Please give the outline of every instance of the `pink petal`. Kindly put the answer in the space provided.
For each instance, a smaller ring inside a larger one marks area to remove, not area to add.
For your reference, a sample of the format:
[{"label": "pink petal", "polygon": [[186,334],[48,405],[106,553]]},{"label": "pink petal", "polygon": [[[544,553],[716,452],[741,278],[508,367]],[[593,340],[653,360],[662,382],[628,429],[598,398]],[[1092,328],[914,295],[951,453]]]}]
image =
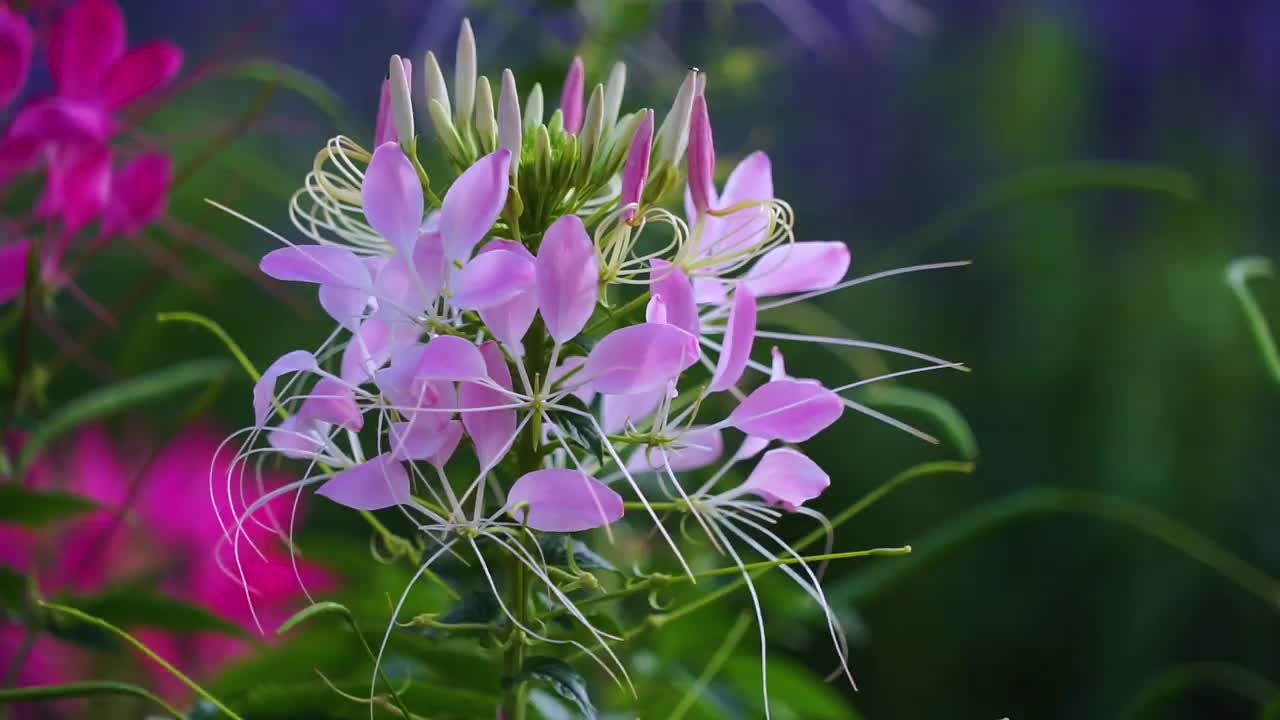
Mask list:
[{"label": "pink petal", "polygon": [[841,416],[844,406],[840,397],[815,381],[785,379],[771,381],[754,390],[730,415],[727,422],[741,431],[767,439],[777,439],[789,442],[804,442],[833,423]]},{"label": "pink petal", "polygon": [[804,292],[829,288],[840,282],[848,270],[850,259],[848,247],[842,242],[823,242],[810,241],[792,243],[773,248],[756,262],[748,271],[739,286],[749,287],[757,296],[764,296]]},{"label": "pink petal", "polygon": [[672,447],[640,448],[634,453],[628,462],[628,468],[635,472],[658,471],[665,471],[664,461],[669,463],[673,472],[687,472],[711,465],[719,459],[723,452],[723,437],[719,430],[709,427],[693,427],[683,434]]},{"label": "pink petal", "polygon": [[309,459],[322,450],[325,445],[315,436],[318,431],[315,423],[301,420],[295,416],[289,416],[268,432],[268,443],[286,457],[294,459]]},{"label": "pink petal", "polygon": [[38,211],[43,216],[60,216],[68,232],[73,234],[98,217],[105,209],[111,193],[112,169],[111,151],[106,145],[61,148],[50,159],[45,193],[40,201]]},{"label": "pink petal", "polygon": [[497,220],[506,202],[509,186],[510,150],[500,149],[483,157],[460,175],[449,188],[443,201],[440,219],[440,230],[444,240],[446,258],[465,261],[479,242],[487,235]]},{"label": "pink petal", "polygon": [[320,421],[358,432],[363,426],[363,418],[351,388],[335,378],[326,376],[320,379],[308,394],[297,416],[300,422],[311,421]]},{"label": "pink petal", "polygon": [[[719,201],[719,207],[725,209],[747,202],[761,202],[773,199],[773,191],[770,160],[765,153],[758,151],[752,153],[739,162],[729,177]],[[726,217],[718,218],[720,238],[708,238],[707,250],[713,254],[723,254],[762,240],[769,228],[770,216],[768,209],[761,205],[739,210]]]},{"label": "pink petal", "polygon": [[779,505],[789,510],[794,510],[808,501],[819,496],[830,484],[829,476],[813,461],[798,451],[788,448],[779,448],[766,453],[741,487],[740,491],[753,493],[771,503]]},{"label": "pink petal", "polygon": [[728,296],[723,283],[714,277],[693,277],[693,283],[695,299],[698,304],[722,305],[727,302]]},{"label": "pink petal", "polygon": [[590,352],[582,373],[582,379],[591,381],[596,391],[609,394],[633,394],[666,386],[696,361],[699,355],[697,338],[684,330],[670,324],[644,323],[619,329],[604,337]]},{"label": "pink petal", "polygon": [[81,143],[106,143],[115,129],[115,122],[105,110],[90,103],[59,97],[50,97],[31,102],[20,109],[8,130],[8,140],[31,140],[58,144]]},{"label": "pink petal", "polygon": [[401,323],[412,320],[423,313],[434,298],[439,294],[442,271],[442,257],[439,253],[438,235],[434,235],[436,242],[433,249],[431,241],[432,233],[418,237],[412,255],[394,253],[374,275],[373,295],[379,304],[375,315],[391,322]]},{"label": "pink petal", "polygon": [[665,260],[653,259],[650,275],[650,291],[653,297],[661,299],[667,309],[667,322],[683,329],[696,336],[700,336],[700,323],[694,286],[684,272],[677,266]]},{"label": "pink petal", "polygon": [[420,461],[431,460],[450,439],[448,425],[457,421],[452,421],[444,413],[418,413],[411,422],[391,423],[389,436],[393,455],[397,460]]},{"label": "pink petal", "polygon": [[368,269],[355,254],[345,248],[328,245],[296,245],[275,250],[267,254],[260,262],[260,269],[269,276],[279,280],[307,282],[357,289],[367,289],[371,281]]},{"label": "pink petal", "polygon": [[173,178],[173,161],[166,153],[149,153],[140,156],[126,164],[117,172],[113,185],[111,200],[104,217],[102,233],[104,237],[136,233],[164,212],[167,200],[167,194]]},{"label": "pink petal", "polygon": [[319,298],[321,306],[329,316],[348,329],[354,330],[364,318],[370,296],[369,290],[331,285],[321,285],[319,289]]},{"label": "pink petal", "polygon": [[299,350],[283,355],[270,365],[255,384],[253,390],[253,401],[256,423],[260,426],[266,421],[272,406],[272,400],[276,380],[286,374],[303,371],[315,372],[319,371],[315,358],[310,352]]},{"label": "pink petal", "polygon": [[640,424],[654,412],[669,390],[666,385],[639,393],[624,395],[604,395],[601,404],[601,427],[607,433],[614,433],[625,429],[629,423]]},{"label": "pink petal", "polygon": [[29,260],[30,242],[26,239],[21,239],[16,241],[0,246],[0,304],[6,303],[19,295],[25,286]]},{"label": "pink petal", "polygon": [[755,456],[767,448],[770,440],[752,435],[748,435],[744,439],[737,452],[734,457],[735,460],[744,460]]},{"label": "pink petal", "polygon": [[125,21],[117,4],[111,0],[80,0],[65,11],[50,30],[48,42],[49,54],[48,61],[60,94],[81,99],[97,97],[103,92],[105,82],[112,68],[124,53],[126,37]]},{"label": "pink petal", "polygon": [[575,57],[568,70],[562,92],[560,103],[565,131],[571,135],[577,135],[583,125],[584,103],[583,97],[584,89],[584,66],[581,57]]},{"label": "pink petal", "polygon": [[653,323],[664,324],[668,324],[668,316],[667,307],[665,302],[660,296],[652,296],[646,305],[645,318],[646,322]]},{"label": "pink petal", "polygon": [[411,499],[409,476],[403,465],[387,453],[374,458],[365,463],[340,472],[318,489],[317,493],[345,506],[360,510],[377,510],[409,503]]},{"label": "pink petal", "polygon": [[715,163],[716,161],[712,133],[705,97],[699,94],[693,101],[687,161],[688,165],[688,188],[693,209],[698,216],[717,204],[714,182]]},{"label": "pink petal", "polygon": [[535,265],[525,255],[505,250],[478,253],[454,278],[452,304],[465,309],[478,310],[502,304],[535,287]]},{"label": "pink petal", "polygon": [[457,420],[450,420],[443,431],[444,439],[440,447],[432,457],[428,458],[429,462],[439,468],[443,468],[447,464],[459,445],[462,437],[464,428],[461,422]]},{"label": "pink petal", "polygon": [[422,186],[414,167],[397,142],[385,142],[375,150],[366,170],[361,189],[364,212],[369,225],[391,244],[398,253],[411,254],[423,220],[424,198]]},{"label": "pink petal", "polygon": [[740,283],[734,294],[734,303],[731,309],[723,339],[722,350],[718,359],[709,387],[710,392],[719,392],[735,385],[741,377],[747,365],[755,335],[757,318],[756,296],[746,287]]},{"label": "pink petal", "polygon": [[417,340],[419,329],[411,323],[398,323],[374,317],[364,321],[350,340],[342,356],[340,376],[344,381],[353,385],[359,385],[370,381],[375,373],[387,363],[393,353],[409,346]]},{"label": "pink petal", "polygon": [[[549,381],[554,385],[576,368],[581,368],[587,359],[583,356],[572,356],[565,359],[555,368],[549,372]],[[582,384],[570,394],[579,399],[586,405],[590,404],[595,394],[588,384]],[[579,385],[582,377],[582,372],[580,369],[566,380],[564,386],[570,387]]]},{"label": "pink petal", "polygon": [[523,354],[522,340],[532,324],[538,310],[536,296],[532,289],[517,295],[504,303],[479,310],[479,316],[494,337],[501,342],[514,354]]},{"label": "pink petal", "polygon": [[10,138],[0,140],[0,189],[4,188],[8,183],[18,176],[35,168],[41,158],[41,145],[37,140],[29,138]]},{"label": "pink petal", "polygon": [[[648,110],[635,132],[624,169],[620,200],[622,206],[639,203],[642,198],[649,171],[649,166],[654,134],[654,116],[652,111]],[[621,217],[624,222],[628,222],[636,216],[636,208],[624,210]]]},{"label": "pink petal", "polygon": [[508,494],[507,510],[517,519],[533,529],[546,532],[577,532],[604,526],[620,519],[624,513],[624,505],[621,496],[604,484],[580,471],[561,469],[546,469],[528,473],[520,477],[512,486]]},{"label": "pink petal", "polygon": [[[512,404],[512,398],[486,385],[472,382],[461,384],[459,390],[459,403],[462,421],[468,434],[472,439],[482,468],[494,467],[514,441],[517,419],[516,411],[512,409],[488,410],[467,412],[468,409],[500,406]],[[511,376],[505,359],[497,343],[491,341],[483,344],[480,349],[485,361],[489,378],[500,386],[510,390],[512,386]]]},{"label": "pink petal", "polygon": [[575,215],[566,215],[554,222],[547,230],[539,248],[536,266],[537,298],[538,306],[549,333],[556,342],[565,343],[581,332],[594,310],[599,292],[599,274],[594,245],[581,219]]},{"label": "pink petal", "polygon": [[487,377],[487,369],[484,357],[476,346],[466,339],[456,336],[442,335],[431,339],[422,350],[419,361],[413,375],[415,379],[456,381],[479,380]]},{"label": "pink petal", "polygon": [[0,110],[8,105],[17,95],[25,84],[30,68],[35,39],[34,33],[24,17],[10,10],[5,6],[0,6]]},{"label": "pink petal", "polygon": [[139,98],[158,90],[171,82],[178,73],[183,63],[183,52],[171,42],[158,41],[137,46],[128,51],[112,69],[106,82],[105,93],[106,106],[114,110],[123,108]]}]

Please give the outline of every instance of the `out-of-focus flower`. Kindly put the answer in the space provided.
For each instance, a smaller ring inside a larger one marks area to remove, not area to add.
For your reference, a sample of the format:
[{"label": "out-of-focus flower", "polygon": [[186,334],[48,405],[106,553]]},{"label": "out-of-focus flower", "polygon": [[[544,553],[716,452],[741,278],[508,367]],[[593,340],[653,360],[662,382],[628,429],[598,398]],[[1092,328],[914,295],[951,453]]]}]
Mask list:
[{"label": "out-of-focus flower", "polygon": [[[137,582],[209,610],[241,627],[250,624],[242,587],[230,577],[231,559],[216,518],[210,513],[187,513],[180,510],[209,502],[206,484],[202,480],[210,466],[226,471],[230,457],[218,451],[218,439],[207,427],[186,430],[159,450],[144,467],[131,458],[147,457],[136,444],[116,442],[103,428],[82,429],[59,453],[40,459],[26,477],[29,485],[37,489],[58,489],[86,497],[98,503],[99,509],[41,532],[0,525],[0,563],[36,577],[42,594],[53,597],[63,593],[94,593],[112,586]],[[263,554],[241,559],[260,608],[272,622],[281,622],[295,610],[302,597],[298,579],[308,586],[323,587],[334,582],[331,575],[314,564],[297,560],[298,576],[279,570],[290,563],[289,552],[263,525],[244,528]],[[244,640],[208,633],[182,635],[143,628],[137,632],[156,652],[196,673],[208,673],[249,650]],[[19,671],[19,685],[82,680],[93,662],[89,653],[54,637],[40,635]],[[0,627],[0,656],[14,658],[25,634],[20,627]],[[185,697],[187,690],[166,672],[148,664],[155,685],[173,698]],[[289,519],[292,508],[286,503],[271,507],[277,518]],[[279,483],[279,477],[265,477],[266,486]],[[228,498],[217,499],[229,509]]]},{"label": "out-of-focus flower", "polygon": [[12,102],[25,84],[30,67],[35,40],[34,33],[25,18],[12,11],[6,6],[0,6],[0,110]]}]

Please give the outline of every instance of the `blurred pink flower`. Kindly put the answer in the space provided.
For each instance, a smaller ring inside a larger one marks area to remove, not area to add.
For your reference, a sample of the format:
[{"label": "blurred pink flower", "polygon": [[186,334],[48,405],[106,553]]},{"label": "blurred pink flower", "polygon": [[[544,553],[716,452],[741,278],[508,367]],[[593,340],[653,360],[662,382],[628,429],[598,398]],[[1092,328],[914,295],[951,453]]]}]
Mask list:
[{"label": "blurred pink flower", "polygon": [[[207,473],[212,464],[215,474],[229,471],[230,453],[217,454],[218,438],[205,426],[186,431],[164,446],[145,467],[135,467],[133,459],[148,456],[132,443],[116,442],[103,428],[82,429],[62,452],[38,462],[28,474],[27,484],[38,489],[60,489],[94,499],[103,508],[39,533],[0,524],[0,564],[37,577],[42,594],[93,593],[119,583],[144,580],[166,594],[203,607],[253,633],[254,629],[243,587],[221,568],[234,566],[218,520],[211,513],[181,511],[208,503]],[[288,550],[263,527],[246,524],[245,531],[267,559],[248,551],[240,555],[264,627],[280,623],[303,604],[303,592],[292,572]],[[210,633],[181,634],[144,628],[135,633],[162,656],[193,674],[208,673],[245,654],[251,647],[241,639]],[[16,680],[21,685],[65,682],[86,677],[93,659],[88,651],[44,634],[37,639]],[[184,698],[188,691],[173,678],[148,662],[152,688],[172,699]],[[298,574],[307,588],[332,586],[334,579],[324,568],[298,560]],[[25,634],[21,627],[0,625],[0,657],[14,658]],[[282,523],[289,521],[291,499],[270,507]],[[75,703],[61,703],[65,716],[75,716]],[[226,497],[222,497],[224,517],[234,513]],[[263,478],[269,485],[278,484],[278,477]]]}]

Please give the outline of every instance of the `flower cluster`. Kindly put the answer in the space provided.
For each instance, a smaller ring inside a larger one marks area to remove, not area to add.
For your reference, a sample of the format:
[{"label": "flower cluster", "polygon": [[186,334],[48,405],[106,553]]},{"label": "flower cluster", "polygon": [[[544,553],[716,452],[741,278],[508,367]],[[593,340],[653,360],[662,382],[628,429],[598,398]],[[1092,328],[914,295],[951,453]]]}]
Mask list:
[{"label": "flower cluster", "polygon": [[[688,573],[688,564],[655,510],[655,502],[694,518],[712,545],[746,572],[739,548],[769,559],[801,559],[770,527],[787,512],[821,516],[804,506],[830,486],[829,475],[799,448],[853,409],[921,434],[842,395],[855,387],[891,377],[960,365],[922,354],[852,339],[770,333],[758,327],[764,312],[887,274],[845,281],[850,256],[843,242],[794,241],[792,209],[774,195],[770,158],[760,151],[745,156],[719,188],[704,74],[690,70],[660,126],[649,108],[622,114],[626,69],[620,62],[588,94],[580,58],[569,69],[557,108],[547,116],[542,88],[534,84],[521,103],[514,74],[504,70],[496,94],[488,78],[477,76],[475,39],[464,21],[451,89],[434,54],[425,56],[425,98],[440,149],[457,172],[449,183],[428,175],[419,159],[410,62],[393,56],[383,86],[372,152],[346,136],[329,140],[290,206],[295,226],[314,243],[296,243],[272,233],[284,246],[263,257],[262,272],[280,280],[314,284],[335,331],[316,351],[292,351],[272,363],[253,390],[255,423],[227,440],[239,445],[237,468],[214,494],[242,498],[249,468],[279,455],[308,463],[302,478],[246,504],[235,518],[222,518],[234,548],[257,509],[280,495],[307,489],[361,512],[395,508],[436,547],[418,574],[444,552],[472,551],[509,623],[532,641],[585,646],[552,636],[527,620],[521,600],[505,601],[480,543],[515,559],[549,598],[588,630],[613,662],[598,660],[614,678],[627,675],[608,646],[613,637],[592,626],[545,566],[530,535],[607,528],[630,513],[652,522]],[[791,377],[777,347],[767,363],[757,358],[761,339],[861,345],[925,360],[923,366],[831,387],[816,379]],[[843,665],[845,643],[813,572],[802,562],[784,570],[824,608]],[[683,218],[661,205],[683,191]],[[742,465],[751,465],[742,482],[723,484]],[[706,481],[692,488],[689,477],[705,468]]]},{"label": "flower cluster", "polygon": [[[38,246],[41,280],[56,287],[67,280],[59,269],[76,238],[96,221],[89,251],[115,237],[135,233],[163,212],[173,173],[172,160],[165,152],[112,148],[127,125],[121,117],[134,103],[171,83],[182,65],[182,53],[173,43],[159,41],[127,48],[124,18],[115,0],[80,0],[60,14],[44,32],[46,62],[54,83],[53,92],[27,99],[0,133],[0,188],[7,192],[27,174],[43,171],[44,189],[29,218],[20,219],[4,230],[6,241],[0,248],[0,303],[14,298],[24,286],[32,243],[26,236],[32,225],[43,223],[47,229]],[[0,110],[6,109],[22,92],[31,69],[37,36],[27,18],[0,4]]]}]

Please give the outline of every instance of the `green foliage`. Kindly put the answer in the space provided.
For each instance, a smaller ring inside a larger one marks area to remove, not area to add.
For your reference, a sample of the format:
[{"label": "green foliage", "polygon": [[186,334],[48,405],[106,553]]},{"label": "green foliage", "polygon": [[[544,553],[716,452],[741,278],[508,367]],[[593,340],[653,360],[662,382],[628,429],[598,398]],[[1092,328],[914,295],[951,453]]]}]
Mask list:
[{"label": "green foliage", "polygon": [[12,484],[2,484],[0,488],[0,522],[20,525],[33,528],[38,528],[57,521],[77,516],[95,509],[97,505],[93,500],[70,493],[59,491],[39,491]]},{"label": "green foliage", "polygon": [[128,584],[114,587],[102,592],[91,595],[66,596],[59,598],[59,602],[121,627],[141,627],[178,632],[211,632],[246,638],[246,634],[240,627],[197,604],[178,600],[141,584]]},{"label": "green foliage", "polygon": [[543,684],[572,705],[583,720],[596,720],[599,716],[590,699],[585,680],[571,665],[557,658],[542,656],[531,656],[526,659],[519,673],[512,679],[512,683],[517,684],[528,681],[536,681]]}]

